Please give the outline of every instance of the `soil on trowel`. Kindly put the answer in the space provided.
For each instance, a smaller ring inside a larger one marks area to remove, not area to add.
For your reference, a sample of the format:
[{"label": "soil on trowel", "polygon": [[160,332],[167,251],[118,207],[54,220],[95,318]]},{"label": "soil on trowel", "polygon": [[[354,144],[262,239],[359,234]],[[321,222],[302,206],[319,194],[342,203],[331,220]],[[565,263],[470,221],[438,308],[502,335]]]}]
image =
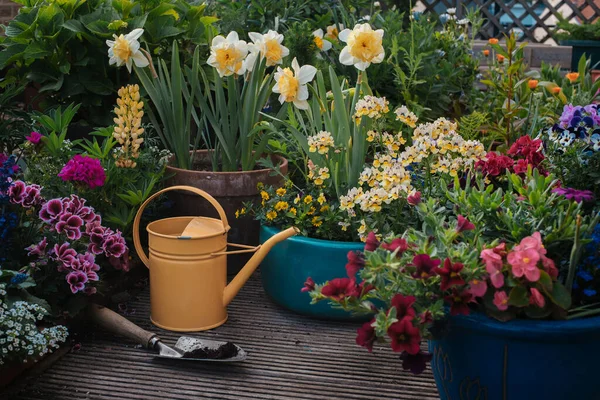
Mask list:
[{"label": "soil on trowel", "polygon": [[226,342],[226,343],[216,348],[202,347],[189,351],[184,354],[183,358],[215,359],[225,359],[232,358],[238,355],[238,348],[234,344],[230,342]]}]

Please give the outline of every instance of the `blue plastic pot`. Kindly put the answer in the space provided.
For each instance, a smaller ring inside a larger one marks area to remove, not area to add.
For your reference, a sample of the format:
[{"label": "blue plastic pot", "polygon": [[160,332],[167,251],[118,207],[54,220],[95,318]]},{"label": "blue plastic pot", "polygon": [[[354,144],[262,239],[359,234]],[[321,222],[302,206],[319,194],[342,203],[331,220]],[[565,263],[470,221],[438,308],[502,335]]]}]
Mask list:
[{"label": "blue plastic pot", "polygon": [[[299,236],[295,236],[276,245],[268,254],[262,262],[260,268],[263,287],[268,296],[276,303],[292,311],[302,314],[320,318],[343,320],[352,320],[358,319],[346,311],[332,308],[326,300],[311,306],[310,294],[301,291],[307,278],[311,276],[316,283],[323,283],[329,280],[346,276],[347,253],[351,251],[364,250],[364,243],[341,242],[315,239]],[[275,228],[261,225],[260,234],[260,242],[263,243],[272,236],[280,231]]]},{"label": "blue plastic pot", "polygon": [[594,365],[600,358],[600,317],[563,321],[545,321],[517,320],[503,323],[492,319],[482,314],[473,314],[466,317],[450,317],[447,334],[439,340],[430,340],[430,351],[433,355],[432,367],[441,400],[531,400],[535,399],[554,400],[580,399],[584,400],[600,399],[600,380]]}]

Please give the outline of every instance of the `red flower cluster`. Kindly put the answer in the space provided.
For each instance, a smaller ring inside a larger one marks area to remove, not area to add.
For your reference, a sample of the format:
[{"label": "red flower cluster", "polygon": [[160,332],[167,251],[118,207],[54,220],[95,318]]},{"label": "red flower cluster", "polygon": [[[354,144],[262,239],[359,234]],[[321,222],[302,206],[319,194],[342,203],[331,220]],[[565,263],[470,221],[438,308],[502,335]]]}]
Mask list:
[{"label": "red flower cluster", "polygon": [[511,170],[514,164],[514,160],[506,155],[502,155],[498,153],[494,152],[489,152],[486,156],[486,160],[479,160],[475,165],[476,169],[482,172],[484,175],[494,177],[505,174],[506,170]]},{"label": "red flower cluster", "polygon": [[413,355],[419,353],[420,349],[421,338],[419,329],[412,324],[416,314],[413,305],[417,299],[413,296],[404,296],[401,294],[397,294],[391,299],[391,304],[396,310],[396,318],[399,320],[388,327],[388,335],[391,339],[391,347],[396,352],[406,352]]},{"label": "red flower cluster", "polygon": [[541,171],[539,172],[544,172],[540,166],[545,157],[542,152],[543,146],[542,140],[538,139],[532,140],[530,136],[526,135],[521,137],[512,145],[507,154],[513,157],[515,161],[513,168],[514,173],[519,174],[525,174],[529,165]]},{"label": "red flower cluster", "polygon": [[328,282],[321,290],[322,295],[337,301],[343,301],[346,297],[355,298],[360,298],[370,291],[374,289],[374,286],[370,284],[366,284],[364,281],[359,284],[358,285],[355,278],[335,278]]}]

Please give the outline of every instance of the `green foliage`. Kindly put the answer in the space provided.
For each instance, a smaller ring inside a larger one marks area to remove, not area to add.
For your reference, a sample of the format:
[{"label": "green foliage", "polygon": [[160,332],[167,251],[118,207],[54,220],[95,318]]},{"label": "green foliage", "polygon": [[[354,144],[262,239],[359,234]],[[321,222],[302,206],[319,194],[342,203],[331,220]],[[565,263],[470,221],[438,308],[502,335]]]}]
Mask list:
[{"label": "green foliage", "polygon": [[117,69],[109,66],[105,41],[112,38],[113,34],[125,34],[136,28],[145,28],[145,41],[153,54],[168,52],[174,39],[181,41],[184,48],[202,43],[206,52],[208,39],[212,34],[211,25],[216,19],[204,16],[204,6],[193,5],[181,0],[158,1],[154,0],[90,0],[84,1],[74,0],[56,1],[44,0],[40,1],[25,2],[18,15],[5,28],[6,39],[0,45],[0,70],[6,70],[6,78],[2,85],[14,82],[27,84],[38,89],[42,96],[42,107],[46,108],[67,102],[81,103],[82,107],[79,117],[89,124],[107,125],[111,122],[107,112],[97,112],[110,109],[119,87],[129,82],[131,78],[124,69]]},{"label": "green foliage", "polygon": [[[9,85],[0,90],[0,152],[6,151],[9,154],[22,143],[29,127],[30,123],[30,116],[19,105],[17,100],[19,95],[23,92],[24,87],[16,85]],[[2,82],[0,79],[0,86]]]},{"label": "green foliage", "polygon": [[295,23],[291,25],[285,36],[285,45],[290,49],[289,59],[297,58],[299,65],[313,65],[317,64],[317,54],[319,53],[319,49],[316,45],[312,33],[314,30],[310,22],[306,21],[303,22]]},{"label": "green foliage", "polygon": [[600,20],[593,23],[570,23],[566,20],[561,18],[561,19],[557,25],[557,29],[553,32],[553,38],[559,40],[600,40]]},{"label": "green foliage", "polygon": [[491,137],[482,133],[482,128],[486,125],[488,118],[488,114],[480,111],[475,111],[470,114],[461,117],[458,124],[459,129],[458,133],[466,140],[478,140],[488,145],[491,143]]}]

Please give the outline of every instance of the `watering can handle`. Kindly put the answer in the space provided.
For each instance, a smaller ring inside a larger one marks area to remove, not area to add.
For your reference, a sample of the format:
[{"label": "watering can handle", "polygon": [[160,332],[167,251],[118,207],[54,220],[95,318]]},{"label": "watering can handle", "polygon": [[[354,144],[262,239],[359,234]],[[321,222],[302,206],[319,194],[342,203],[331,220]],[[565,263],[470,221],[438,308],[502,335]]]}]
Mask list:
[{"label": "watering can handle", "polygon": [[194,193],[206,199],[217,211],[223,224],[226,233],[230,228],[228,222],[227,217],[224,210],[214,197],[206,192],[194,187],[188,186],[171,186],[161,190],[149,197],[140,207],[135,217],[133,225],[133,235],[134,245],[138,255],[144,264],[149,268],[149,260],[144,251],[141,245],[139,232],[140,230],[139,226],[143,212],[146,207],[153,199],[166,192],[176,190],[181,190]]}]

